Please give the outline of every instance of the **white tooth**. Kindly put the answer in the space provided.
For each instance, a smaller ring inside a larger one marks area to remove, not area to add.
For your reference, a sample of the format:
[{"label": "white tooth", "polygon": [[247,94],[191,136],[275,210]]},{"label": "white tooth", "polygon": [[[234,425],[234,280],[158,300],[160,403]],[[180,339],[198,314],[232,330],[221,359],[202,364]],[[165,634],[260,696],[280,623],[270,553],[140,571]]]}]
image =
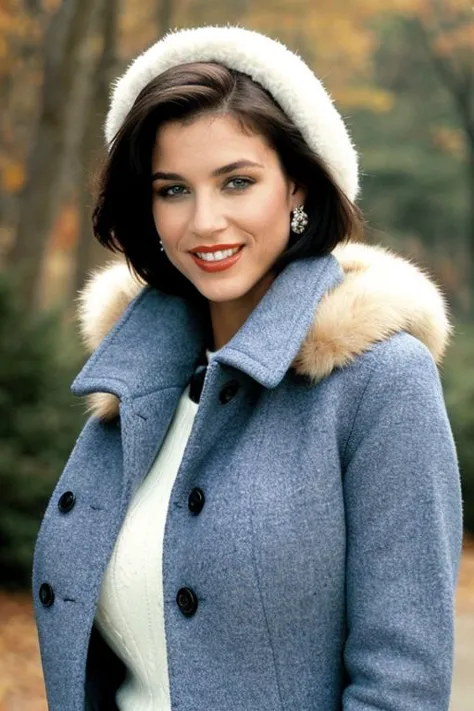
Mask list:
[{"label": "white tooth", "polygon": [[201,253],[197,252],[197,255],[202,259],[206,261],[218,261],[233,255],[240,249],[235,247],[234,249],[225,250],[221,251],[217,251],[213,253]]}]

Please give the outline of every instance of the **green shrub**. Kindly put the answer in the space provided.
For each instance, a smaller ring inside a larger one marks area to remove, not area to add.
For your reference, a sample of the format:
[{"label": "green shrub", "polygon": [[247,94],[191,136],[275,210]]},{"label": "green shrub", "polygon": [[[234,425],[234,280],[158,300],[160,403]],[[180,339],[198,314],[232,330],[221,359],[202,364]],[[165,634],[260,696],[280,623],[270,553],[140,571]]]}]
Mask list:
[{"label": "green shrub", "polygon": [[83,404],[70,393],[69,387],[83,360],[83,354],[73,326],[63,326],[60,313],[41,315],[28,314],[18,303],[13,285],[5,275],[0,275],[0,573],[0,587],[28,587],[31,580],[31,568],[34,543],[45,507],[85,418]]},{"label": "green shrub", "polygon": [[448,351],[442,373],[442,377],[447,407],[458,452],[463,492],[464,514],[464,524],[466,529],[474,533],[474,366],[474,325],[461,323],[456,326],[456,334],[453,344]]}]

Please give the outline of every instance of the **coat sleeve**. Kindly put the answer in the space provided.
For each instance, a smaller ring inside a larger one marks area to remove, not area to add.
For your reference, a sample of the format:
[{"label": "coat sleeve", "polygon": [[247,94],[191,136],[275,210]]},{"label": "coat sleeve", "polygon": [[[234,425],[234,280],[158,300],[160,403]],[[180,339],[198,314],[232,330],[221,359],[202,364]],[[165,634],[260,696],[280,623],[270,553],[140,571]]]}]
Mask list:
[{"label": "coat sleeve", "polygon": [[343,692],[343,711],[448,711],[452,679],[455,593],[462,540],[462,503],[457,455],[446,411],[439,374],[429,351],[420,341],[406,334],[399,334],[373,351],[373,367],[360,402],[345,453],[344,486],[347,532],[346,572],[346,598],[347,626],[343,657],[348,682]]}]

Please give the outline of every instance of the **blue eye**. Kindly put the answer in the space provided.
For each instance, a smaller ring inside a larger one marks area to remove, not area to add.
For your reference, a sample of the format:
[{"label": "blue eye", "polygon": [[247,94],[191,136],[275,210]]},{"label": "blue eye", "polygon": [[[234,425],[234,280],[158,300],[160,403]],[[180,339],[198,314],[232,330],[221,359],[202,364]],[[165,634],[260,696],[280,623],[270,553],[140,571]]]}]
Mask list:
[{"label": "blue eye", "polygon": [[168,198],[179,197],[184,193],[178,191],[184,189],[183,186],[174,185],[161,189],[158,193],[160,197]]},{"label": "blue eye", "polygon": [[[186,188],[180,185],[172,185],[163,188],[158,191],[159,198],[170,199],[181,197],[185,194]],[[225,185],[225,189],[229,188],[234,191],[242,191],[254,183],[254,181],[250,179],[241,177],[237,177],[230,179]]]},{"label": "blue eye", "polygon": [[246,189],[249,185],[253,184],[254,181],[251,180],[246,178],[237,177],[229,180],[230,181],[226,184],[229,185],[232,183],[237,184],[234,189],[241,190]]}]

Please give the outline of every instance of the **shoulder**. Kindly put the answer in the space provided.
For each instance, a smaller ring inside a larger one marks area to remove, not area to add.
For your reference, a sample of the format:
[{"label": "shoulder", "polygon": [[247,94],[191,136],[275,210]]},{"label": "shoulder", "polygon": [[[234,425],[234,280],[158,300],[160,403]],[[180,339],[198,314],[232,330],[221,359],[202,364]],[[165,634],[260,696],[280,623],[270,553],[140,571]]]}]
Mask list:
[{"label": "shoulder", "polygon": [[440,377],[438,367],[430,350],[422,341],[406,332],[402,331],[387,339],[374,345],[369,353],[365,355],[363,366],[366,379],[366,390],[368,394],[375,390],[389,394],[398,389],[416,389],[417,385],[433,385],[440,386]]},{"label": "shoulder", "polygon": [[329,380],[334,379],[334,385],[343,395],[346,401],[353,403],[359,411],[372,407],[381,407],[384,403],[403,391],[407,394],[423,387],[437,390],[441,388],[441,383],[437,365],[429,348],[416,337],[403,330],[383,340],[374,343],[365,352],[360,354],[349,364],[330,373]]},{"label": "shoulder", "polygon": [[438,368],[430,351],[419,339],[405,332],[400,332],[377,344],[354,365],[359,381],[358,396],[349,437],[347,441],[346,453],[350,458],[360,444],[368,438],[379,441],[377,446],[388,449],[389,441],[403,439],[407,445],[410,441],[414,447],[421,438],[432,438],[437,431],[441,437],[450,430]]}]

